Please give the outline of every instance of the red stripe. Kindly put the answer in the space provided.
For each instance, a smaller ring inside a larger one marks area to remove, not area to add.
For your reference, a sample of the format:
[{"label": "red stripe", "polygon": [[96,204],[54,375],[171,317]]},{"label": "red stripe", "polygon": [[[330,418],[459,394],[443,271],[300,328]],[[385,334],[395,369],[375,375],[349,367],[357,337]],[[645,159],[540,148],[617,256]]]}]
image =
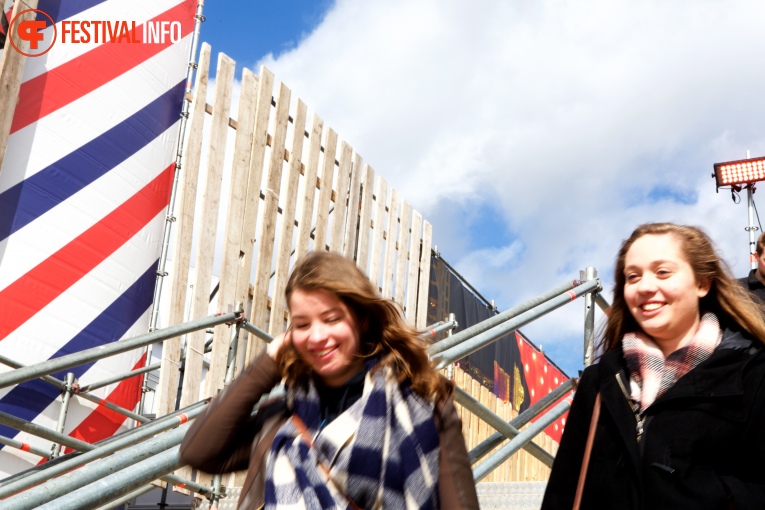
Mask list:
[{"label": "red stripe", "polygon": [[[170,38],[166,36],[165,43],[137,44],[123,42],[105,43],[88,52],[22,84],[19,91],[19,98],[12,123],[11,134],[31,124],[93,91],[139,65],[171,45]],[[152,21],[180,21],[182,26],[183,38],[193,30],[194,22],[195,0],[183,0],[182,2],[151,20]],[[136,25],[136,38],[140,38],[143,31],[143,25]]]},{"label": "red stripe", "polygon": [[183,424],[187,422],[188,420],[188,416],[184,413],[183,413],[178,416],[178,417],[180,424]]},{"label": "red stripe", "polygon": [[[99,406],[78,425],[69,435],[70,436],[92,444],[96,442],[112,436],[124,422],[128,418],[123,415],[107,408]],[[126,409],[134,409],[140,399],[142,378],[138,377],[132,377],[120,382],[116,388],[108,395],[106,401]],[[135,365],[129,370],[135,370],[144,366],[146,357],[145,352]]]},{"label": "red stripe", "polygon": [[31,448],[30,444],[25,443],[21,443],[21,445],[20,449],[23,451],[30,451],[31,449]]},{"label": "red stripe", "polygon": [[567,293],[570,297],[572,301],[576,299],[576,294],[573,290],[569,290]]},{"label": "red stripe", "polygon": [[161,174],[103,219],[0,292],[0,307],[2,318],[0,322],[0,340],[5,338],[107,258],[142,229],[168,204],[172,174],[176,163],[171,163]]}]

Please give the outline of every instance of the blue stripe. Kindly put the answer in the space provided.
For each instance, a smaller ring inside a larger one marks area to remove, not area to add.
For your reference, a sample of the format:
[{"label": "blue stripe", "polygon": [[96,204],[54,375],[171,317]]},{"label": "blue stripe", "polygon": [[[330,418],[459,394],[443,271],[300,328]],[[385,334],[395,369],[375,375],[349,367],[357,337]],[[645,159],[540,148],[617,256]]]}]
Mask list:
[{"label": "blue stripe", "polygon": [[[157,259],[144,274],[95,319],[49,359],[53,359],[64,355],[113,342],[119,340],[150,306],[152,302],[158,264]],[[59,390],[55,387],[38,379],[17,385],[0,400],[0,410],[27,421],[32,421],[60,395]],[[67,371],[74,373],[76,378],[80,377],[96,362],[93,362],[51,375],[61,380],[65,379]],[[15,437],[19,431],[0,424],[0,436]],[[0,443],[0,450],[5,446]]]},{"label": "blue stripe", "polygon": [[159,136],[179,119],[185,84],[183,80],[129,118],[32,176],[22,181],[0,194],[0,242],[112,170]]},{"label": "blue stripe", "polygon": [[[42,11],[51,16],[56,23],[74,16],[90,8],[105,2],[106,0],[79,0],[75,1],[69,0],[39,0],[37,9]],[[38,13],[37,18],[39,20],[50,21],[45,17]]]}]

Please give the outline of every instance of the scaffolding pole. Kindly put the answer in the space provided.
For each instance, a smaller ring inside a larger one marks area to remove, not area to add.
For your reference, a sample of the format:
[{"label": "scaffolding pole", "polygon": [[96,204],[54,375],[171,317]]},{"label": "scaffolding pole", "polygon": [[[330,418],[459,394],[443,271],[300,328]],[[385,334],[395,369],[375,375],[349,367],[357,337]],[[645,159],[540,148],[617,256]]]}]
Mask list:
[{"label": "scaffolding pole", "polygon": [[[456,402],[495,429],[499,431],[508,438],[516,437],[521,432],[498,416],[476,399],[460,388],[457,387],[454,394]],[[530,441],[522,447],[530,454],[548,467],[552,466],[553,456],[542,448],[534,443]]]},{"label": "scaffolding pole", "polygon": [[0,499],[6,498],[65,473],[80,467],[89,462],[95,461],[127,447],[131,447],[142,441],[150,439],[157,434],[182,425],[200,414],[203,409],[202,405],[197,407],[163,422],[149,424],[133,429],[134,433],[130,435],[126,435],[105,445],[96,447],[91,446],[91,450],[69,458],[54,465],[49,465],[43,470],[28,474],[22,478],[11,481],[4,481],[0,489]]},{"label": "scaffolding pole", "polygon": [[[577,379],[570,379],[565,382],[507,423],[510,427],[519,430],[535,417],[541,414],[567,393],[576,388]],[[474,464],[508,438],[512,439],[516,434],[511,437],[502,432],[496,432],[479,444],[469,452],[470,464]]]},{"label": "scaffolding pole", "polygon": [[[506,321],[471,338],[465,340],[460,344],[443,351],[435,358],[436,364],[436,369],[441,369],[454,362],[480,349],[513,331],[523,326],[587,293],[602,290],[599,279],[595,279],[578,286],[567,292],[544,302]],[[460,335],[459,334],[446,339],[450,340]]]},{"label": "scaffolding pole", "polygon": [[508,458],[524,446],[562,415],[570,409],[571,403],[571,398],[569,397],[543,416],[538,420],[519,433],[515,438],[501,448],[485,461],[476,467],[473,471],[474,481],[478,483],[493,470],[500,465]]},{"label": "scaffolding pole", "polygon": [[450,337],[430,346],[429,351],[431,356],[437,354],[461,343],[465,340],[494,327],[561,294],[569,291],[583,283],[579,280],[575,280],[563,284],[497,315],[483,321],[457,333]]},{"label": "scaffolding pole", "polygon": [[238,322],[242,316],[242,312],[231,312],[229,313],[209,316],[159,330],[135,337],[84,350],[5,373],[0,374],[0,388],[22,383],[42,376],[61,371],[80,365],[125,352],[137,349],[159,341],[220,324]]}]

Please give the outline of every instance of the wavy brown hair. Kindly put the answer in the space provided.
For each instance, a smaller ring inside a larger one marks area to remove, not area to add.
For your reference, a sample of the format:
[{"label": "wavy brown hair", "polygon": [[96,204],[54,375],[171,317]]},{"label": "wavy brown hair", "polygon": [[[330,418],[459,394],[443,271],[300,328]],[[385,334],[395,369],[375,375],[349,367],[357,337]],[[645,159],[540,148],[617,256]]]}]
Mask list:
[{"label": "wavy brown hair", "polygon": [[709,237],[700,228],[670,223],[652,223],[639,226],[622,244],[617,256],[614,275],[615,281],[613,301],[599,346],[602,353],[618,348],[625,333],[640,331],[639,326],[630,312],[624,298],[625,274],[625,256],[636,240],[645,235],[672,235],[680,242],[681,250],[694,273],[696,282],[708,281],[711,285],[708,294],[699,300],[699,311],[702,316],[706,311],[716,314],[722,326],[743,330],[753,337],[765,342],[765,322],[762,309],[752,298],[749,292],[731,277],[728,266],[719,257]]},{"label": "wavy brown hair", "polygon": [[[416,331],[404,321],[399,306],[391,300],[380,297],[371,281],[361,272],[351,260],[333,253],[319,251],[309,253],[295,264],[287,284],[285,294],[288,306],[292,295],[297,290],[307,292],[321,290],[333,293],[347,306],[353,315],[360,330],[360,347],[358,355],[364,359],[379,357],[380,361],[373,370],[390,366],[400,382],[408,382],[412,390],[421,396],[439,401],[452,393],[453,385],[433,368],[428,356],[425,344]],[[277,360],[282,373],[289,384],[306,384],[311,374],[311,369],[294,348],[281,349]]]}]

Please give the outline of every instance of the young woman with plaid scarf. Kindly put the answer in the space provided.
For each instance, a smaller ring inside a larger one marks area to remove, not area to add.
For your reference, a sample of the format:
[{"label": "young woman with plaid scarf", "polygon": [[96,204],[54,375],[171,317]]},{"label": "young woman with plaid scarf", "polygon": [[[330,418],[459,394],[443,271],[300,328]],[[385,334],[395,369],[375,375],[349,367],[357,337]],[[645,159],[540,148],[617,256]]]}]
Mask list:
[{"label": "young woman with plaid scarf", "polygon": [[[580,381],[548,484],[542,509],[572,509],[589,432],[595,426],[589,463],[581,495],[581,509],[764,509],[765,503],[765,326],[760,310],[745,290],[727,274],[709,239],[700,229],[661,222],[639,226],[622,245],[616,260],[614,298],[599,349],[604,352],[597,363],[586,369]],[[592,420],[597,399],[600,403],[598,421]]]},{"label": "young woman with plaid scarf", "polygon": [[[314,251],[297,263],[285,288],[291,323],[286,333],[273,340],[265,352],[211,402],[207,410],[197,418],[181,444],[182,461],[211,474],[248,469],[237,508],[244,509],[270,508],[393,509],[479,509],[469,460],[461,431],[461,423],[451,399],[452,385],[431,367],[423,341],[404,321],[395,302],[380,298],[371,282],[346,257]],[[253,417],[253,407],[284,379],[287,395],[263,402]]]}]

